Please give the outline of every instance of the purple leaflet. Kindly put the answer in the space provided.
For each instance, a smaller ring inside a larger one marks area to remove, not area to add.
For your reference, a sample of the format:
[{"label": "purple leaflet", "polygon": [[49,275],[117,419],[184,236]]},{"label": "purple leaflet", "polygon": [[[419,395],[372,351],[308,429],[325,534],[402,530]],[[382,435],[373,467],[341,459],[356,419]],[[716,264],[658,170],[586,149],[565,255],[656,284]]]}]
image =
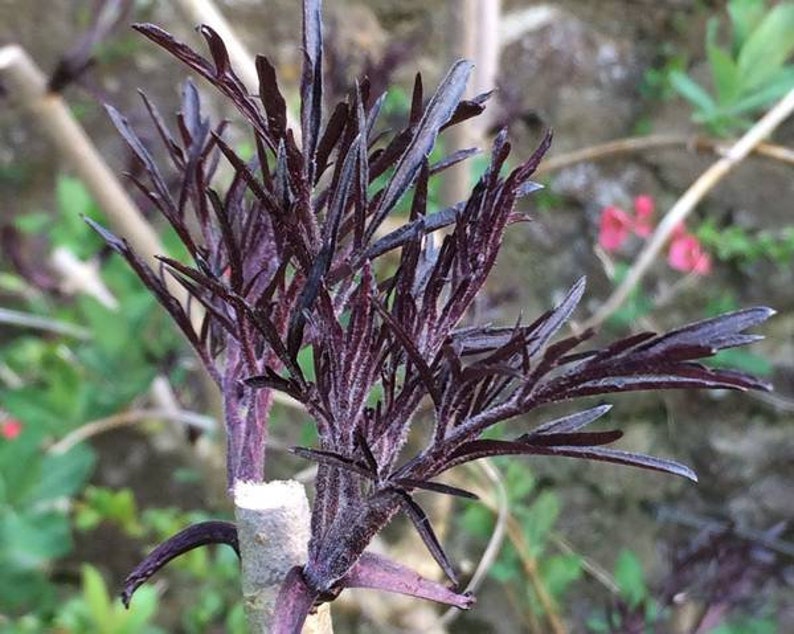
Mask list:
[{"label": "purple leaflet", "polygon": [[473,67],[471,62],[461,60],[455,63],[441,83],[426,109],[417,127],[417,131],[395,167],[395,172],[385,189],[373,214],[365,234],[365,240],[369,241],[375,231],[405,192],[434,145],[441,126],[449,120],[460,100]]},{"label": "purple leaflet", "polygon": [[613,405],[605,404],[586,410],[585,410],[550,421],[534,429],[530,434],[532,436],[549,433],[567,433],[574,432],[590,424],[610,411]]},{"label": "purple leaflet", "polygon": [[467,593],[456,593],[440,583],[423,578],[412,570],[385,557],[371,553],[365,552],[342,582],[345,587],[352,588],[372,588],[406,595],[433,601],[467,610],[474,604],[475,600],[473,596]]},{"label": "purple leaflet", "polygon": [[608,462],[658,471],[680,476],[697,482],[697,476],[690,468],[677,462],[637,453],[591,446],[542,446],[520,439],[513,441],[485,440],[475,440],[462,445],[452,453],[445,469],[474,460],[490,457],[509,455],[544,455],[573,457]]},{"label": "purple leaflet", "polygon": [[451,581],[456,585],[459,583],[458,578],[450,561],[443,549],[434,531],[427,516],[420,506],[416,503],[408,493],[398,490],[402,503],[402,507],[414,526],[433,557]]},{"label": "purple leaflet", "polygon": [[275,69],[269,60],[260,54],[256,56],[256,67],[259,80],[259,95],[266,112],[270,131],[274,139],[280,140],[284,137],[287,127],[287,114],[286,103],[279,89]]},{"label": "purple leaflet", "polygon": [[191,525],[159,545],[147,555],[144,559],[125,579],[121,596],[125,607],[129,608],[131,599],[137,588],[173,559],[195,548],[215,543],[228,545],[232,547],[237,555],[240,556],[236,526],[230,522],[211,520]]},{"label": "purple leaflet", "polygon": [[276,604],[276,609],[272,625],[272,634],[301,634],[304,622],[313,608],[320,594],[317,590],[311,589],[306,582],[301,566],[295,566],[288,573],[281,587]]},{"label": "purple leaflet", "polygon": [[319,138],[322,114],[322,95],[323,89],[322,66],[323,37],[322,33],[321,0],[303,0],[303,68],[301,78],[301,117],[304,161],[304,176],[307,183],[313,183],[317,145]]}]

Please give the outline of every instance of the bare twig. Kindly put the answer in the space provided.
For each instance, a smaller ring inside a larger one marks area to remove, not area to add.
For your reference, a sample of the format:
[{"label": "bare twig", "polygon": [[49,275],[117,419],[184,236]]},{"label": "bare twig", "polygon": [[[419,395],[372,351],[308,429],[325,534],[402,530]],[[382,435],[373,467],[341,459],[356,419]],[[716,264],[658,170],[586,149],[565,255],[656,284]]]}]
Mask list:
[{"label": "bare twig", "polygon": [[[166,252],[153,228],[145,219],[100,155],[87,135],[73,117],[68,107],[58,94],[48,92],[46,78],[26,52],[16,44],[0,48],[0,75],[5,83],[10,96],[28,113],[34,117],[40,128],[87,186],[93,197],[105,213],[113,229],[128,240],[135,250],[143,256],[157,270],[159,264],[154,256]],[[174,280],[167,280],[170,292],[182,299],[187,299],[186,291]]]},{"label": "bare twig", "polygon": [[87,340],[91,338],[91,332],[83,328],[72,324],[41,316],[5,308],[0,308],[0,324],[3,324],[44,331],[76,338],[82,340]]},{"label": "bare twig", "polygon": [[[242,565],[242,580],[244,604],[250,630],[254,634],[265,634],[270,632],[277,597],[284,578],[293,566],[300,565],[306,562],[310,528],[309,507],[304,487],[295,481],[273,481],[266,483],[245,482],[237,480],[234,491],[235,511]],[[332,629],[329,603],[324,603],[305,623],[302,634],[332,634]]]},{"label": "bare twig", "polygon": [[63,292],[70,293],[83,293],[95,299],[106,308],[115,312],[119,306],[118,301],[105,284],[100,275],[98,262],[94,260],[90,261],[82,261],[68,248],[62,246],[54,248],[49,260],[50,265],[60,277],[60,287]]},{"label": "bare twig", "polygon": [[620,593],[620,589],[616,582],[607,570],[602,566],[590,558],[577,551],[566,539],[556,532],[550,534],[550,539],[559,550],[567,554],[572,554],[576,555],[580,558],[583,570],[607,589],[612,594],[617,595]]},{"label": "bare twig", "polygon": [[[467,91],[467,95],[474,96],[493,89],[496,83],[500,45],[498,34],[502,0],[448,0],[446,8],[447,23],[447,62],[451,63],[461,58],[473,60],[475,66]],[[449,154],[466,148],[480,146],[488,126],[488,110],[481,116],[461,123],[446,131],[444,139],[445,149]],[[451,205],[467,198],[471,187],[471,167],[467,161],[448,169],[442,183],[442,199],[446,204]]]},{"label": "bare twig", "polygon": [[[615,140],[554,156],[544,160],[536,172],[536,176],[547,175],[578,163],[604,160],[619,155],[658,149],[683,147],[696,151],[707,151],[725,156],[736,141],[688,135],[658,134],[636,137],[629,137]],[[794,165],[794,150],[787,147],[769,143],[760,143],[751,150],[753,154]]]},{"label": "bare twig", "polygon": [[794,88],[763,117],[728,151],[726,155],[705,171],[679,199],[665,216],[635,261],[621,284],[583,327],[597,327],[620,307],[643,277],[675,229],[687,216],[707,193],[713,189],[729,172],[745,159],[749,152],[787,118],[794,109]]},{"label": "bare twig", "polygon": [[182,410],[176,411],[169,409],[136,409],[123,412],[89,422],[76,429],[51,446],[48,450],[52,453],[64,453],[79,443],[99,434],[115,429],[154,419],[161,419],[184,423],[205,430],[215,429],[217,425],[214,419],[192,412]]},{"label": "bare twig", "polygon": [[527,577],[544,611],[545,616],[549,624],[549,631],[555,634],[565,634],[569,631],[560,618],[559,611],[545,584],[538,569],[537,560],[531,553],[520,524],[514,517],[510,515],[507,525],[507,532],[518,554]]}]

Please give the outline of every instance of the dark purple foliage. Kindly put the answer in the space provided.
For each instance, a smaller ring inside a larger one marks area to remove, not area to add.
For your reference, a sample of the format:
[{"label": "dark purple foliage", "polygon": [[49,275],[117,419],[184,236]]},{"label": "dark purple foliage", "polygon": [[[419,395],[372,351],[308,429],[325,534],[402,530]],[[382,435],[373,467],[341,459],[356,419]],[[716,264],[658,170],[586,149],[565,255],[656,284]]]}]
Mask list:
[{"label": "dark purple foliage", "polygon": [[[136,25],[138,31],[171,53],[224,94],[252,129],[257,155],[244,161],[223,141],[223,125],[213,126],[201,113],[197,90],[187,82],[175,132],[169,131],[152,105],[146,101],[180,185],[170,189],[153,157],[121,115],[110,107],[110,116],[148,174],[148,182],[133,181],[171,224],[193,259],[188,265],[163,257],[161,271],[151,271],[124,241],[97,227],[110,245],[127,259],[180,327],[224,393],[229,480],[262,480],[266,426],[271,390],[283,391],[302,403],[317,425],[319,448],[295,448],[294,452],[319,464],[308,561],[289,575],[283,589],[279,632],[296,632],[313,604],[335,597],[343,587],[366,586],[406,593],[466,608],[473,600],[365,551],[372,538],[400,511],[406,514],[447,576],[457,584],[455,570],[413,494],[417,489],[470,497],[470,493],[432,480],[448,468],[483,457],[510,454],[542,454],[594,459],[668,472],[695,479],[693,471],[674,462],[602,447],[620,437],[620,431],[580,431],[609,410],[604,405],[559,419],[511,440],[481,440],[484,430],[542,406],[582,396],[643,389],[690,388],[766,389],[766,385],[747,375],[705,367],[696,360],[758,338],[743,331],[764,321],[773,311],[757,307],[697,323],[663,335],[639,333],[599,350],[574,352],[592,333],[557,338],[584,293],[584,280],[577,281],[560,304],[531,323],[510,328],[465,325],[469,308],[494,265],[506,226],[514,220],[517,200],[538,188],[530,179],[552,140],[548,134],[532,157],[507,170],[511,146],[504,131],[495,137],[488,166],[467,199],[433,214],[427,210],[428,180],[471,152],[430,164],[428,156],[442,130],[481,112],[487,95],[468,101],[461,99],[472,65],[456,62],[427,101],[417,76],[408,123],[390,136],[375,132],[382,96],[372,94],[367,79],[356,85],[346,100],[324,115],[320,2],[304,0],[304,64],[301,80],[301,145],[287,127],[286,109],[271,63],[259,56],[260,94],[250,95],[232,69],[222,40],[208,27],[200,27],[212,57],[207,60],[154,25]],[[401,457],[415,412],[426,398],[433,404],[431,441],[419,455]],[[205,311],[201,323],[167,291],[163,275],[173,275]],[[382,222],[406,199],[411,212],[403,227],[383,234]],[[215,175],[222,160],[231,168],[231,182],[221,190]],[[303,372],[297,354],[310,347],[314,371]],[[397,253],[397,269],[379,266],[381,257]],[[438,246],[428,235],[444,227],[450,229]]]},{"label": "dark purple foliage", "polygon": [[82,76],[94,63],[94,51],[98,45],[120,27],[127,24],[134,7],[134,0],[93,0],[90,12],[90,24],[69,49],[59,59],[48,81],[48,91],[55,93],[61,92],[71,83],[82,80]]},{"label": "dark purple foliage", "polygon": [[[606,610],[607,623],[611,634],[660,633],[670,631],[675,621],[675,629],[700,634],[714,631],[734,617],[737,612],[754,613],[769,607],[769,595],[775,588],[785,593],[791,585],[784,555],[791,555],[791,545],[780,538],[786,527],[784,522],[764,531],[749,531],[675,510],[668,510],[663,513],[669,519],[703,527],[696,535],[688,538],[688,542],[671,549],[668,574],[647,597],[633,604],[624,597],[614,597]],[[686,623],[680,623],[682,614],[686,615]]]},{"label": "dark purple foliage", "polygon": [[171,560],[195,548],[211,544],[226,544],[232,547],[237,555],[240,556],[236,526],[232,523],[223,521],[211,520],[191,525],[159,545],[126,577],[122,594],[122,601],[127,608],[136,589]]}]

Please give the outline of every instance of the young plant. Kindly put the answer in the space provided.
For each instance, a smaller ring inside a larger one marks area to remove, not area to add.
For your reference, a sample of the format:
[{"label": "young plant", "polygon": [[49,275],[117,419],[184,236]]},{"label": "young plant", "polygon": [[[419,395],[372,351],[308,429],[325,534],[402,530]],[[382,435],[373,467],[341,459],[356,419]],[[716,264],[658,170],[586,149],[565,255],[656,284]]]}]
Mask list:
[{"label": "young plant", "polygon": [[[320,446],[294,448],[295,454],[319,464],[307,562],[291,570],[281,590],[272,631],[297,633],[310,610],[350,587],[380,588],[466,608],[475,600],[366,549],[372,539],[399,512],[406,514],[447,576],[457,585],[457,572],[413,495],[418,489],[471,498],[471,493],[436,481],[436,476],[462,463],[494,455],[558,455],[631,465],[696,479],[693,471],[675,462],[603,447],[621,437],[621,431],[581,431],[609,410],[605,404],[554,420],[511,440],[481,439],[485,430],[542,406],[582,396],[645,389],[691,388],[766,389],[766,384],[736,372],[706,368],[695,360],[759,338],[743,331],[764,321],[773,311],[756,307],[697,323],[660,335],[642,332],[599,350],[573,351],[593,334],[589,331],[553,342],[583,296],[584,280],[577,281],[559,305],[527,325],[500,327],[467,323],[469,308],[493,267],[507,225],[524,218],[514,210],[518,201],[538,188],[530,179],[550,143],[548,134],[535,153],[512,169],[506,167],[511,147],[504,130],[495,137],[488,167],[467,199],[430,215],[425,212],[429,179],[474,153],[468,149],[431,164],[427,158],[442,130],[482,112],[488,94],[466,101],[462,96],[472,65],[464,60],[454,64],[428,101],[417,75],[406,127],[391,135],[375,131],[383,96],[372,95],[366,78],[328,116],[323,109],[323,43],[319,0],[304,0],[300,146],[286,123],[286,108],[271,62],[258,56],[259,95],[251,96],[232,69],[223,42],[211,28],[199,27],[211,51],[211,62],[154,25],[140,24],[134,28],[178,58],[227,97],[252,129],[257,155],[242,161],[223,138],[223,124],[213,127],[201,113],[198,92],[188,81],[175,134],[145,98],[169,158],[179,175],[179,186],[172,192],[152,155],[120,114],[110,107],[111,118],[148,173],[148,182],[133,181],[173,226],[194,261],[190,265],[163,256],[161,271],[152,271],[125,241],[94,225],[112,248],[122,254],[176,321],[224,393],[229,487],[239,480],[262,481],[267,415],[273,390],[284,391],[303,405],[316,424]],[[162,564],[190,547],[215,541],[237,544],[234,525],[215,522],[189,528],[156,549],[127,580],[125,599]],[[427,446],[417,455],[403,456],[415,411],[425,399],[432,403],[433,419]],[[174,275],[203,309],[201,323],[165,289],[164,274]],[[407,195],[411,201],[410,219],[396,231],[382,232],[384,220]],[[231,166],[232,180],[221,192],[215,178],[221,159]],[[297,356],[307,347],[311,352],[313,376],[302,369]],[[442,228],[450,230],[438,247],[429,235]],[[397,269],[378,264],[386,257],[398,257]]]}]

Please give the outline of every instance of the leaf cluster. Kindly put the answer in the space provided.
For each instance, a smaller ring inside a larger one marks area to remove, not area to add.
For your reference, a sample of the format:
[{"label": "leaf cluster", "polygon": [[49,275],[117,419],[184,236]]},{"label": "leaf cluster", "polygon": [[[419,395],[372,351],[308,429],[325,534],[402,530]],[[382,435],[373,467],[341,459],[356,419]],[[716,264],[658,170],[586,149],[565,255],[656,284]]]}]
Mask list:
[{"label": "leaf cluster", "polygon": [[714,92],[709,92],[683,71],[673,70],[669,76],[672,87],[695,107],[694,121],[703,124],[716,133],[727,134],[736,129],[748,128],[752,121],[747,117],[777,100],[794,87],[794,66],[789,61],[794,51],[794,3],[782,2],[770,8],[764,0],[729,0],[727,7],[733,39],[727,49],[717,43],[720,21],[716,16],[708,21],[705,46]]},{"label": "leaf cluster", "polygon": [[[399,511],[406,514],[447,576],[456,584],[458,575],[413,494],[418,489],[471,498],[473,494],[436,481],[436,476],[462,463],[496,455],[558,455],[631,465],[696,479],[690,469],[671,461],[604,447],[621,437],[621,431],[582,431],[610,409],[603,405],[558,418],[511,440],[482,439],[483,431],[540,407],[582,396],[646,389],[691,388],[765,389],[766,385],[750,376],[704,366],[697,360],[759,338],[743,332],[771,315],[769,308],[748,309],[693,324],[665,334],[639,333],[600,349],[579,350],[592,332],[558,338],[584,293],[584,279],[577,281],[558,305],[528,324],[505,327],[469,323],[469,309],[495,263],[506,226],[519,219],[516,203],[539,187],[530,180],[552,138],[548,134],[530,157],[509,170],[510,143],[504,130],[494,140],[487,167],[467,199],[432,214],[427,206],[429,180],[474,153],[465,149],[431,164],[428,157],[442,131],[480,113],[489,95],[462,98],[473,65],[463,60],[454,64],[428,99],[417,75],[406,125],[393,132],[379,132],[377,123],[384,97],[373,94],[366,78],[326,115],[323,106],[323,53],[320,2],[305,0],[301,89],[300,145],[287,125],[286,106],[271,62],[258,56],[259,94],[251,96],[233,70],[223,41],[207,26],[200,27],[212,58],[208,60],[154,25],[136,25],[137,30],[178,58],[229,100],[253,134],[256,155],[246,162],[224,140],[224,124],[213,125],[202,115],[197,89],[186,83],[175,133],[170,131],[152,104],[144,98],[179,184],[172,192],[157,162],[122,115],[109,108],[111,118],[144,167],[147,179],[133,181],[170,223],[191,257],[189,264],[161,256],[161,270],[153,272],[125,241],[94,225],[112,248],[121,253],[172,316],[220,386],[224,396],[230,479],[262,480],[267,411],[272,390],[284,392],[302,404],[316,423],[320,446],[295,448],[295,454],[318,463],[308,562],[290,573],[280,595],[274,631],[296,632],[315,603],[331,599],[346,587],[377,587],[468,608],[474,599],[422,578],[398,563],[365,551],[374,535]],[[426,401],[433,412],[428,444],[418,455],[403,456],[416,411]],[[384,231],[384,222],[402,200],[410,200],[410,216],[400,228]],[[165,275],[172,275],[189,293],[192,305],[183,305],[169,292]],[[179,535],[156,550],[166,560],[185,548]],[[300,367],[299,354],[311,350],[312,374]],[[231,173],[231,182],[221,189],[221,162]],[[381,266],[387,255],[397,257],[397,266]],[[447,229],[439,242],[430,234]]]}]

